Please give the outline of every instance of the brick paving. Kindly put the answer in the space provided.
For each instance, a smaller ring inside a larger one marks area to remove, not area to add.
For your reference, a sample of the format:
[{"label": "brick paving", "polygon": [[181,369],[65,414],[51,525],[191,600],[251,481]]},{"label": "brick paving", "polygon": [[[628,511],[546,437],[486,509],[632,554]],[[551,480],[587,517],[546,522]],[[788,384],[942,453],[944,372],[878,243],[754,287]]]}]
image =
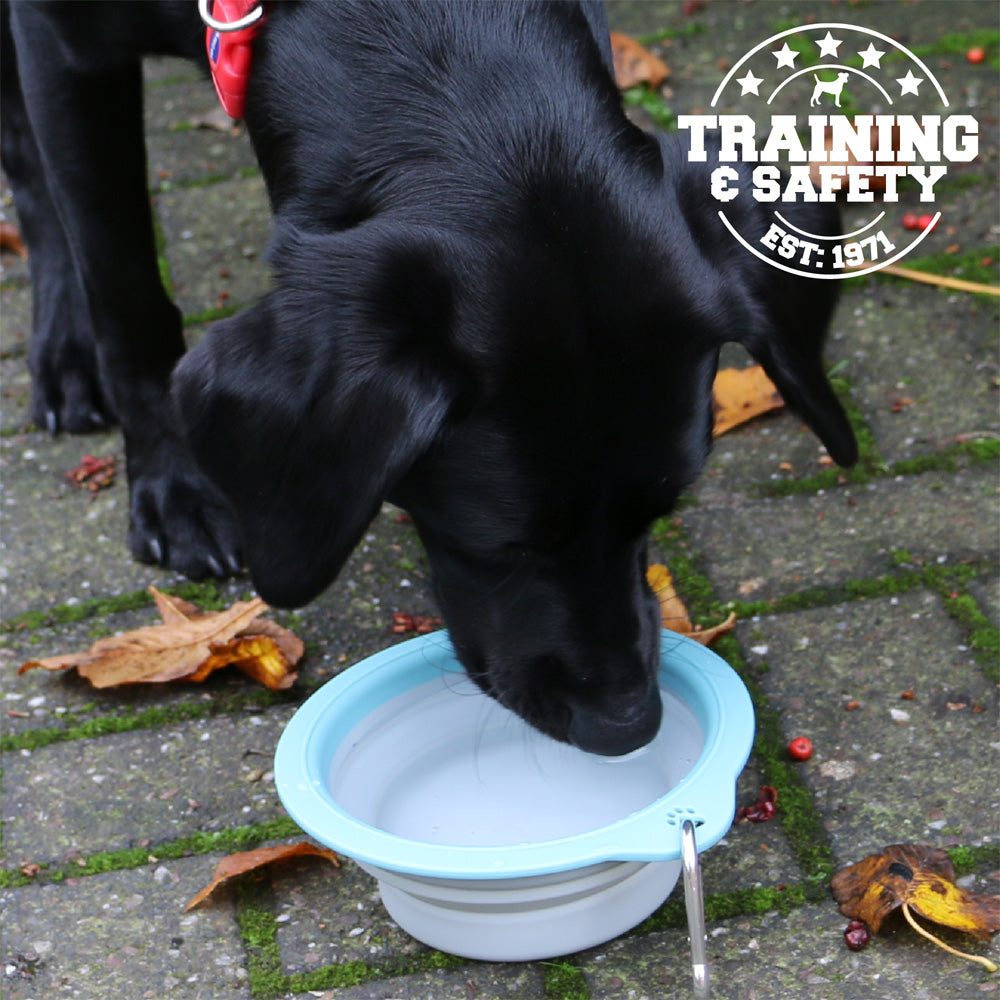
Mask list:
[{"label": "brick paving", "polygon": [[[827,353],[865,443],[859,468],[845,475],[826,469],[816,440],[789,414],[772,415],[719,439],[705,475],[676,516],[659,525],[652,557],[670,564],[697,617],[706,622],[734,606],[740,624],[717,648],[746,678],[758,708],[759,742],[737,789],[740,803],[752,803],[762,783],[779,788],[779,816],[767,824],[739,824],[704,858],[714,996],[735,1000],[913,998],[968,1000],[997,993],[997,978],[898,927],[857,954],[842,945],[843,919],[825,886],[832,871],[890,843],[913,841],[947,847],[958,863],[961,885],[999,892],[997,695],[998,539],[997,467],[998,299],[900,281],[863,279],[846,285]],[[5,253],[0,281],[0,456],[3,462],[0,667],[3,733],[0,983],[8,1000],[211,998],[657,1000],[688,995],[687,942],[679,890],[651,920],[616,941],[554,963],[469,963],[433,952],[401,931],[382,908],[374,882],[353,864],[292,863],[189,914],[183,909],[222,856],[245,847],[300,839],[276,796],[269,764],[277,736],[297,704],[336,672],[392,642],[391,613],[434,614],[424,558],[412,529],[386,506],[333,588],[300,613],[279,615],[308,644],[301,679],[290,693],[268,696],[243,678],[217,675],[205,685],[97,692],[73,675],[15,674],[22,661],[82,647],[97,637],[152,621],[146,585],[184,590],[185,580],[129,561],[124,544],[128,502],[124,481],[92,497],[64,479],[83,453],[124,455],[118,433],[53,439],[27,424],[29,299],[25,264]],[[673,70],[665,99],[676,113],[703,110],[726,61],[778,30],[810,19],[861,23],[927,49],[927,65],[980,118],[982,150],[949,191],[944,220],[919,252],[997,256],[997,67],[969,65],[947,38],[997,27],[992,3],[710,3],[688,17],[679,2],[611,3],[612,26],[644,38],[670,30],[656,45]],[[249,303],[266,287],[267,204],[244,135],[221,129],[212,91],[186,64],[150,63],[147,122],[151,186],[169,274],[193,339],[220,310]],[[249,590],[244,579],[184,591],[226,604]],[[783,744],[805,732],[817,748],[806,764],[790,764]],[[944,933],[948,940],[1000,960],[998,946]],[[889,226],[918,205],[910,191],[888,211]]]}]

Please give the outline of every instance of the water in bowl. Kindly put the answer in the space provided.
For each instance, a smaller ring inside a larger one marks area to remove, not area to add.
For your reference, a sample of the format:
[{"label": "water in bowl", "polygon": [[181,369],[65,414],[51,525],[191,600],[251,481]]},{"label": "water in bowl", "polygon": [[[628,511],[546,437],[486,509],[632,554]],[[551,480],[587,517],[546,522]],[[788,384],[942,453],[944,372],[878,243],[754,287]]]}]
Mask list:
[{"label": "water in bowl", "polygon": [[405,839],[439,844],[492,846],[534,843],[576,835],[621,820],[667,794],[695,764],[704,745],[701,730],[692,711],[674,695],[663,690],[664,715],[659,733],[650,745],[623,757],[612,758],[586,753],[546,737],[480,691],[465,675],[448,674],[418,686],[390,700],[358,724],[346,737],[331,762],[329,788],[339,805],[362,821]]}]

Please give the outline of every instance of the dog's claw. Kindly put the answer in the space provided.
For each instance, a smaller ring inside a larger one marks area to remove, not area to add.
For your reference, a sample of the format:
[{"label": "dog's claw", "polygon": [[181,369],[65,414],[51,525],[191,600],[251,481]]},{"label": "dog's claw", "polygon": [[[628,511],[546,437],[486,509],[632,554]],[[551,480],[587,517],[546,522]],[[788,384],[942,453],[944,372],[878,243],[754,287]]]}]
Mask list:
[{"label": "dog's claw", "polygon": [[96,410],[90,410],[89,417],[95,428],[102,428],[106,426],[107,422],[104,416]]},{"label": "dog's claw", "polygon": [[149,548],[155,562],[162,565],[163,557],[163,548],[158,538],[152,538],[149,542]]},{"label": "dog's claw", "polygon": [[227,560],[228,567],[231,574],[239,574],[242,568],[242,563],[239,557],[234,554],[230,554]]},{"label": "dog's claw", "polygon": [[45,417],[46,428],[51,435],[55,435],[58,431],[58,420],[57,415],[54,410],[47,410]]},{"label": "dog's claw", "polygon": [[210,556],[207,561],[210,570],[213,576],[220,578],[224,577],[227,575],[219,561],[214,556]]}]

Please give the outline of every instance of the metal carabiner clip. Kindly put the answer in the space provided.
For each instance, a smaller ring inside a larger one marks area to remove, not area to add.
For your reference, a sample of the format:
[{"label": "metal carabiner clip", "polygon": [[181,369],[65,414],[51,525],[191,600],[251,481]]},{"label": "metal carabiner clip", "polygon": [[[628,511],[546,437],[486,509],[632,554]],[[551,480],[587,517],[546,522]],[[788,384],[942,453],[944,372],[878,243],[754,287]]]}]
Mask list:
[{"label": "metal carabiner clip", "polygon": [[685,820],[682,825],[682,850],[684,890],[691,951],[694,997],[698,1000],[708,1000],[710,993],[702,878],[695,833],[695,824],[690,820]]},{"label": "metal carabiner clip", "polygon": [[245,16],[233,22],[223,22],[213,17],[209,12],[209,0],[198,0],[198,9],[203,22],[209,27],[220,32],[232,32],[241,30],[257,22],[264,14],[263,3],[260,3]]}]

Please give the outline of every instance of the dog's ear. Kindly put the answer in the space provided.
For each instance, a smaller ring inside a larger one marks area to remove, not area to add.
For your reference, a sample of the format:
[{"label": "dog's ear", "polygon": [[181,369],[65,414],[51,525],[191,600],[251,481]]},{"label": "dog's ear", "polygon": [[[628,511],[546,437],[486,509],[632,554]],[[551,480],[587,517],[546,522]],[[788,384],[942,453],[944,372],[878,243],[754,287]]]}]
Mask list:
[{"label": "dog's ear", "polygon": [[857,443],[850,422],[825,373],[823,357],[823,346],[828,324],[836,302],[836,282],[783,273],[764,262],[754,260],[755,271],[753,311],[757,317],[737,338],[760,364],[776,386],[788,407],[802,417],[824,445],[836,464],[846,467],[854,464],[858,457]]},{"label": "dog's ear", "polygon": [[[771,206],[754,200],[752,164],[726,164],[740,172],[733,199],[721,203],[711,196],[713,171],[719,166],[719,135],[705,134],[705,160],[692,162],[685,139],[674,135],[659,138],[667,182],[674,185],[670,198],[676,198],[699,258],[711,264],[703,279],[712,297],[702,299],[705,314],[711,316],[718,342],[736,341],[744,345],[776,384],[787,405],[804,419],[839,465],[848,466],[857,462],[857,445],[850,423],[825,374],[822,355],[824,341],[837,300],[839,281],[791,273],[772,266],[745,248],[756,246],[773,220]],[[793,229],[833,240],[841,233],[839,213],[834,203],[782,203],[781,212]],[[723,205],[727,219],[745,241],[741,246],[719,218]],[[832,272],[831,254],[828,248],[817,275]]]},{"label": "dog's ear", "polygon": [[243,528],[246,563],[260,596],[276,606],[298,606],[314,598],[333,580],[392,487],[429,445],[447,418],[458,374],[450,365],[451,285],[437,249],[427,239],[388,234],[371,225],[344,234],[314,235],[286,231],[276,244],[277,289],[252,309],[217,323],[180,363],[174,375],[174,396],[180,419],[198,463],[229,499]]}]

